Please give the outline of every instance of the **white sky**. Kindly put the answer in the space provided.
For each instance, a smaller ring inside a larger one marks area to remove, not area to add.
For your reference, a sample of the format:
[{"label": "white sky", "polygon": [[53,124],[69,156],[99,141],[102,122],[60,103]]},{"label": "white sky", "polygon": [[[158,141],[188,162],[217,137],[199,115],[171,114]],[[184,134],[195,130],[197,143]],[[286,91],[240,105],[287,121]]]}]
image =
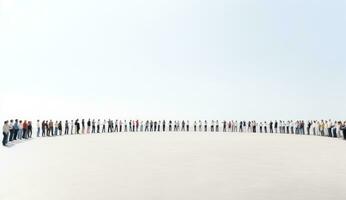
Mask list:
[{"label": "white sky", "polygon": [[225,119],[317,119],[324,118],[345,119],[346,101],[345,85],[346,63],[346,1],[296,0],[285,1],[281,0],[146,0],[113,1],[109,0],[61,0],[57,1],[35,0],[0,0],[0,67],[1,71],[0,88],[0,119],[15,118],[25,118],[33,120],[37,118],[58,119],[84,117],[120,118]]}]

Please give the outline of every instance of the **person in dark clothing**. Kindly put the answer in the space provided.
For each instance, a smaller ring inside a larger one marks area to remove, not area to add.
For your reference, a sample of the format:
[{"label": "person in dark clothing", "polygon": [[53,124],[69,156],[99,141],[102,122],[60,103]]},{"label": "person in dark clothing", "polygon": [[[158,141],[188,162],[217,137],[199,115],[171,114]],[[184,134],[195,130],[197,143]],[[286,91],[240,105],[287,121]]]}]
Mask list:
[{"label": "person in dark clothing", "polygon": [[80,134],[80,125],[79,120],[78,118],[75,122],[76,132],[78,134]]},{"label": "person in dark clothing", "polygon": [[87,133],[90,133],[91,122],[90,119],[88,119],[87,124]]},{"label": "person in dark clothing", "polygon": [[112,132],[112,122],[109,118],[108,122],[108,126],[107,131],[108,133]]},{"label": "person in dark clothing", "polygon": [[59,135],[61,136],[62,134],[62,123],[63,122],[59,121],[58,126]]},{"label": "person in dark clothing", "polygon": [[162,131],[165,132],[166,125],[166,121],[164,120],[163,119],[162,127]]},{"label": "person in dark clothing", "polygon": [[154,126],[152,119],[150,122],[150,132],[154,131],[153,130],[153,124]]},{"label": "person in dark clothing", "polygon": [[310,129],[312,124],[311,121],[308,121],[307,128],[307,135],[310,135]]},{"label": "person in dark clothing", "polygon": [[92,125],[92,129],[91,133],[95,133],[96,125],[96,123],[94,119],[93,118]]},{"label": "person in dark clothing", "polygon": [[9,134],[10,134],[10,128],[8,122],[9,121],[5,121],[3,127],[3,138],[2,142],[3,146],[7,146]]},{"label": "person in dark clothing", "polygon": [[46,129],[45,124],[45,120],[42,120],[41,126],[42,128],[42,137],[45,137]]},{"label": "person in dark clothing", "polygon": [[19,129],[19,124],[18,119],[16,119],[14,125],[14,140],[17,140]]},{"label": "person in dark clothing", "polygon": [[28,123],[28,138],[32,138],[32,123],[30,120]]},{"label": "person in dark clothing", "polygon": [[273,133],[273,122],[271,120],[269,124],[270,132],[271,133]]},{"label": "person in dark clothing", "polygon": [[67,135],[69,134],[69,124],[67,119],[65,122],[65,130],[64,134]]},{"label": "person in dark clothing", "polygon": [[340,129],[342,130],[344,140],[346,140],[346,120],[343,125],[342,125]]}]

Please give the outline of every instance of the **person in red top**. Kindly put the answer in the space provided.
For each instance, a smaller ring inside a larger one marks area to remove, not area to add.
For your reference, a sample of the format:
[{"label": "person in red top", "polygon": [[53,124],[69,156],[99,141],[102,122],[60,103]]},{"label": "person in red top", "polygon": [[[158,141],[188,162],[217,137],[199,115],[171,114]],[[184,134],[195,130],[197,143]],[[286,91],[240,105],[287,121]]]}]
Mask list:
[{"label": "person in red top", "polygon": [[22,137],[25,139],[28,139],[27,132],[28,128],[28,124],[26,120],[23,122],[23,133]]}]

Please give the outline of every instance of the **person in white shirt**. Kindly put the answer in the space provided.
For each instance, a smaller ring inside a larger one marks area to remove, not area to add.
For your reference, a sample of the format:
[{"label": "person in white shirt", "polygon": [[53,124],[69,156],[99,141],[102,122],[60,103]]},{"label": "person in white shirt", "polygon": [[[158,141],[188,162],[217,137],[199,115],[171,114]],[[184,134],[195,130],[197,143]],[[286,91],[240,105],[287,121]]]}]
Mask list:
[{"label": "person in white shirt", "polygon": [[13,120],[10,120],[9,127],[10,134],[9,139],[9,141],[13,141],[14,139],[14,125]]},{"label": "person in white shirt", "polygon": [[56,121],[54,125],[55,129],[54,135],[57,136],[58,134],[58,121]]}]

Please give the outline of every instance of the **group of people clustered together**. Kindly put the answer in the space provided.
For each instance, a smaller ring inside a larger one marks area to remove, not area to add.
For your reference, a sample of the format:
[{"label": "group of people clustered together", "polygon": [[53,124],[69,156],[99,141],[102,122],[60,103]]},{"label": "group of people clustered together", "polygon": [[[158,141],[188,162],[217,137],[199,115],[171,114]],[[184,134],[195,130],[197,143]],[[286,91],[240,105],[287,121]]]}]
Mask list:
[{"label": "group of people clustered together", "polygon": [[[246,132],[253,133],[277,133],[290,134],[311,135],[322,136],[346,139],[346,122],[328,120],[304,121],[266,121],[262,122],[250,121],[223,121],[215,120],[209,121],[205,120],[193,121],[192,125],[189,120],[177,121],[168,120],[158,121],[148,120],[144,121],[136,120],[102,120],[78,120],[55,121],[49,120],[41,121],[37,120],[35,128],[37,137],[48,137],[61,135],[98,133],[133,132],[238,132],[242,133]],[[2,143],[5,147],[9,142],[19,140],[32,138],[33,126],[31,121],[21,120],[13,120],[5,121],[3,127],[3,139]]]}]

